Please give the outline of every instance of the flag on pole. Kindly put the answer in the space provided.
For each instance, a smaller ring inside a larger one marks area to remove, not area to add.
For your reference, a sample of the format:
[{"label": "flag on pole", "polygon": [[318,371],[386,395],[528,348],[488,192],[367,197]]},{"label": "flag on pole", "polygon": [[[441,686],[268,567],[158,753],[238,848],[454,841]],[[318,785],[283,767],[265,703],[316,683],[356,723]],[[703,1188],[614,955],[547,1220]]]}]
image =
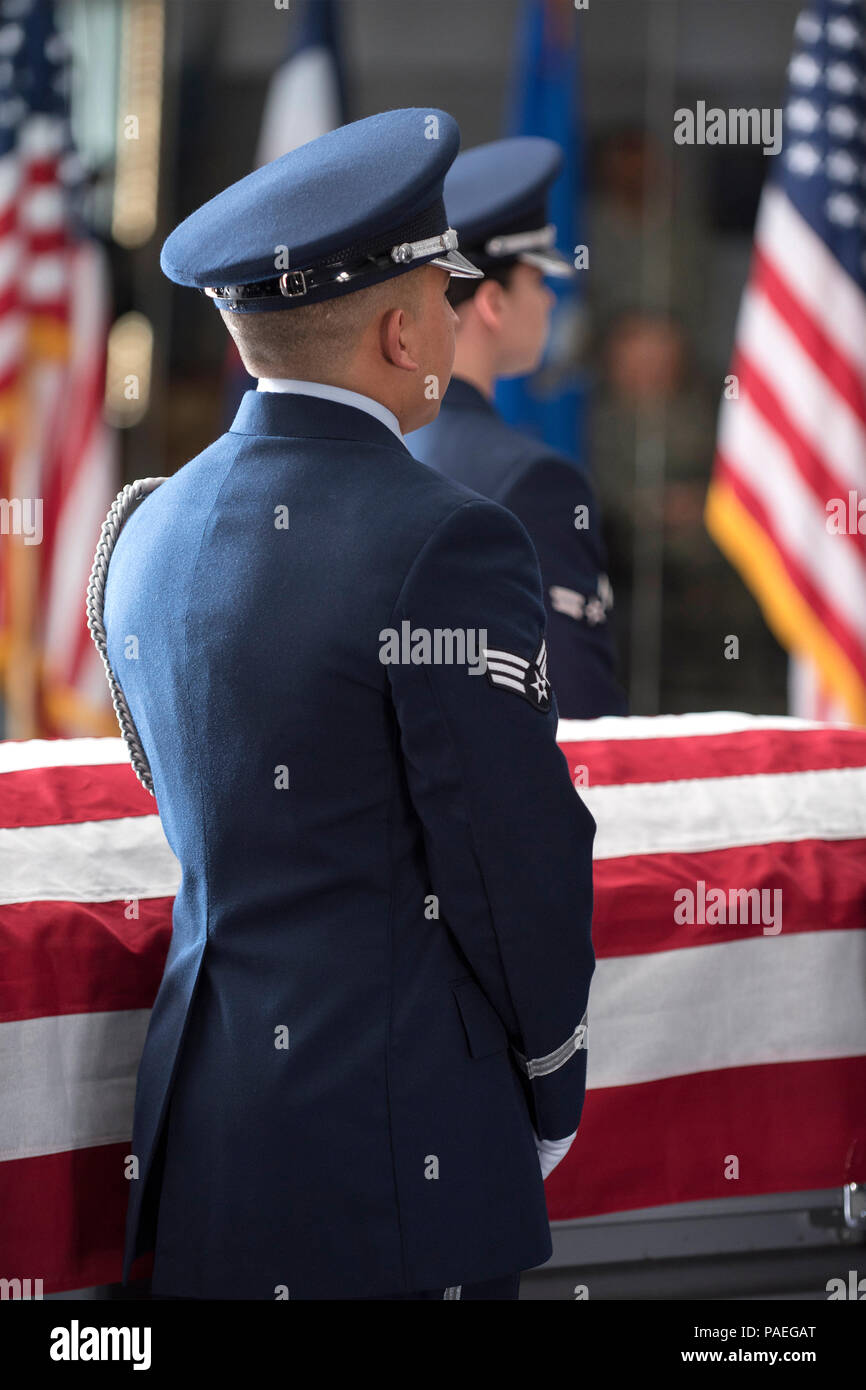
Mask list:
[{"label": "flag on pole", "polygon": [[265,103],[256,161],[258,167],[341,125],[344,121],[345,83],[337,0],[307,0],[300,12],[283,61],[271,80]]},{"label": "flag on pole", "polygon": [[[557,246],[572,262],[578,240],[583,161],[582,134],[579,107],[579,79],[576,14],[572,0],[527,0],[516,34],[516,58],[507,134],[541,136],[557,142],[563,150],[563,169],[550,191],[550,215],[557,228]],[[535,375],[498,382],[495,402],[506,421],[572,457],[584,457],[582,432],[584,384],[575,362],[581,331],[581,289],[580,279],[550,282],[557,299],[551,318],[551,331],[545,358]]]},{"label": "flag on pole", "polygon": [[[345,120],[345,74],[340,33],[339,0],[303,0],[303,6],[290,33],[286,54],[270,83],[266,97],[256,156],[256,168],[343,124]],[[228,341],[224,367],[224,422],[226,429],[233,419],[244,391],[255,388],[256,382],[246,371],[233,340]]]},{"label": "flag on pole", "polygon": [[866,186],[862,174],[866,149],[866,14],[861,0],[813,0],[798,17],[783,120],[783,142],[760,200],[751,269],[739,314],[734,353],[720,414],[716,458],[706,506],[707,528],[759,600],[769,626],[792,655],[792,713],[866,723]]},{"label": "flag on pole", "polygon": [[56,30],[52,0],[1,0],[0,48],[6,60],[0,67],[0,391],[0,653],[7,735],[15,738],[115,732],[102,667],[87,630],[84,598],[101,522],[119,486],[115,437],[102,420],[108,312],[107,268],[101,246],[83,231],[75,207],[82,174],[70,137],[68,102],[69,54],[65,38]]}]

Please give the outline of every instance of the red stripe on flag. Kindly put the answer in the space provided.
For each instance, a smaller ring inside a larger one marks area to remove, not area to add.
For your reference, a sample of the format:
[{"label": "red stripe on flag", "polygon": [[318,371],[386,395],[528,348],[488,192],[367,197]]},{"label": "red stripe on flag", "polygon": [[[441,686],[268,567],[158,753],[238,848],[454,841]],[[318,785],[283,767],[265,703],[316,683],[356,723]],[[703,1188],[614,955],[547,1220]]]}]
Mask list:
[{"label": "red stripe on flag", "polygon": [[69,320],[68,298],[58,297],[34,299],[25,285],[23,294],[30,322],[38,324],[41,320],[50,319],[65,325]]},{"label": "red stripe on flag", "polygon": [[138,780],[129,763],[48,767],[0,774],[0,828],[37,827],[156,814],[156,802]]},{"label": "red stripe on flag", "polygon": [[866,732],[853,729],[782,730],[762,729],[725,734],[638,739],[607,740],[597,739],[560,741],[560,746],[575,777],[575,769],[586,768],[588,776],[585,786],[661,782],[762,774],[767,775],[866,766]]},{"label": "red stripe on flag", "polygon": [[[674,920],[675,893],[686,886],[699,896],[698,882],[710,889],[780,889],[782,934],[862,929],[866,923],[866,859],[862,840],[830,842],[812,840],[781,844],[743,847],[710,852],[631,857],[596,862],[593,943],[598,960],[727,943],[763,935],[763,923],[682,923]],[[4,941],[3,971],[0,983],[0,1022],[76,1013],[151,1008],[161,979],[171,934],[173,898],[138,899],[138,918],[127,918],[125,900],[102,903],[37,902],[5,905],[0,910]],[[822,903],[820,918],[815,916],[815,902]]]},{"label": "red stripe on flag", "polygon": [[[17,362],[0,374],[0,396],[5,394],[9,397],[19,378],[20,367]],[[0,319],[4,314],[9,306],[5,306],[0,302]],[[8,497],[10,490],[4,482],[3,495]]]},{"label": "red stripe on flag", "polygon": [[[42,1279],[45,1294],[119,1282],[122,1276],[122,1257],[129,1183],[124,1176],[124,1161],[130,1150],[131,1141],[0,1163],[0,1248],[3,1258],[1,1273],[8,1277]],[[147,1278],[152,1271],[153,1255],[140,1256],[132,1266],[131,1279]]]},{"label": "red stripe on flag", "polygon": [[173,898],[137,899],[138,918],[126,918],[129,905],[123,900],[105,903],[35,902],[3,905],[0,909],[2,936],[2,971],[0,975],[0,1023],[45,1017],[151,1008],[160,985],[171,935]]},{"label": "red stripe on flag", "polygon": [[[826,503],[832,499],[842,498],[847,502],[848,487],[832,470],[799,431],[787,412],[781,400],[766,380],[755,361],[741,352],[733,369],[740,374],[741,399],[747,396],[760,414],[788,449],[793,466],[819,504],[826,519]],[[861,563],[866,557],[866,535],[846,530],[842,535],[856,548]],[[866,582],[866,570],[863,577]]]},{"label": "red stripe on flag", "polygon": [[[866,1141],[866,1120],[860,1098],[866,1089],[866,1057],[702,1072],[651,1083],[588,1091],[580,1127],[572,1149],[545,1184],[549,1217],[555,1221],[689,1201],[835,1188],[854,1177],[845,1166],[854,1140]],[[43,1278],[46,1293],[120,1281],[128,1188],[123,1166],[130,1144],[121,1143],[0,1164],[0,1243],[6,1267],[24,1278]],[[153,1256],[144,1255],[133,1266],[132,1279],[148,1276]],[[723,1176],[732,1154],[739,1160],[739,1179]],[[671,1151],[671,1135],[687,1133],[690,1142]]]},{"label": "red stripe on flag", "polygon": [[[866,1142],[866,1057],[743,1067],[685,1075],[654,1082],[588,1091],[578,1133],[569,1153],[544,1184],[550,1220],[564,1220],[672,1203],[839,1187],[849,1179],[845,1162],[854,1139]],[[733,1154],[739,1162],[739,1178],[731,1181],[723,1176]]]},{"label": "red stripe on flag", "polygon": [[[866,766],[866,732],[855,729],[760,730],[721,734],[643,739],[564,741],[559,744],[574,776],[576,769],[588,768],[588,785],[634,784],[733,776],[763,775]],[[156,814],[156,804],[126,764],[87,764],[52,766],[0,774],[0,828],[33,827]]]},{"label": "red stripe on flag", "polygon": [[36,256],[68,250],[69,241],[66,229],[61,223],[46,228],[37,230],[31,228],[27,230],[27,244],[31,255]]},{"label": "red stripe on flag", "polygon": [[839,350],[795,294],[766,253],[756,244],[754,253],[751,287],[763,293],[812,359],[817,369],[832,385],[862,422],[866,425],[866,385],[851,361]]},{"label": "red stripe on flag", "polygon": [[[595,892],[592,935],[596,958],[614,958],[724,943],[764,936],[762,923],[689,923],[675,922],[675,893],[687,887],[699,902],[698,882],[703,882],[705,895],[713,889],[723,889],[727,906],[730,889],[781,890],[781,935],[832,930],[862,930],[866,925],[866,843],[862,839],[831,842],[811,840],[709,851],[625,857],[594,862]],[[737,915],[746,915],[746,906],[737,902]],[[753,906],[748,904],[748,918],[755,916]],[[768,905],[772,911],[776,900],[770,895]]]},{"label": "red stripe on flag", "polygon": [[25,159],[25,176],[27,185],[58,184],[58,158],[55,154],[43,155],[31,155]]}]

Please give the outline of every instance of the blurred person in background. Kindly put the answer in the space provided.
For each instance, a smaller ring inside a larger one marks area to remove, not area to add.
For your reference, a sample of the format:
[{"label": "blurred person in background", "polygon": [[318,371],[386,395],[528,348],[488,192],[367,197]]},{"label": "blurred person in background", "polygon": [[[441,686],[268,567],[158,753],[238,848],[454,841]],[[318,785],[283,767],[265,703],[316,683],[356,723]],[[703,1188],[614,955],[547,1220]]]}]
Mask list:
[{"label": "blurred person in background", "polygon": [[[589,205],[588,353],[595,378],[589,421],[590,457],[601,506],[613,588],[617,595],[619,657],[628,687],[633,683],[634,603],[649,582],[661,587],[658,712],[677,713],[708,708],[762,706],[766,681],[763,658],[774,645],[757,605],[708,534],[702,516],[714,453],[718,401],[710,383],[705,329],[708,233],[701,207],[683,178],[675,178],[671,163],[654,134],[638,126],[624,126],[600,138],[594,162],[594,189]],[[662,437],[664,473],[661,489],[636,486],[636,461],[647,434]],[[661,569],[653,575],[635,573],[636,531],[650,526],[660,530]],[[747,662],[732,656],[728,637],[736,636]]]},{"label": "blurred person in background", "polygon": [[553,296],[544,282],[545,275],[572,276],[575,268],[555,247],[556,228],[548,221],[548,192],[561,167],[561,150],[552,140],[519,136],[482,145],[459,156],[445,183],[446,206],[467,253],[486,276],[463,291],[452,284],[448,296],[459,317],[453,377],[436,420],[412,438],[416,455],[441,473],[506,506],[525,526],[537,553],[544,589],[549,671],[560,717],[579,719],[627,713],[626,699],[616,677],[611,617],[613,602],[598,504],[587,469],[577,462],[505,423],[492,402],[497,379],[529,374],[539,366],[547,340]]}]

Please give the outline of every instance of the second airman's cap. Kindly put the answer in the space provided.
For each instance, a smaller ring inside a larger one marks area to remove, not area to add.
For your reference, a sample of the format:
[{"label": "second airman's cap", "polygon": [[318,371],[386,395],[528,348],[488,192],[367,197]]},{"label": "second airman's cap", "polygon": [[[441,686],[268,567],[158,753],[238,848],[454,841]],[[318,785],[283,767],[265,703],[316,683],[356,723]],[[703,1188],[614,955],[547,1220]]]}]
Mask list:
[{"label": "second airman's cap", "polygon": [[445,180],[445,205],[464,251],[482,271],[520,261],[536,266],[547,275],[563,277],[575,275],[573,264],[555,248],[556,228],[549,220],[547,207],[548,193],[562,166],[562,151],[555,142],[539,137],[515,137],[481,145],[458,155]]},{"label": "second airman's cap", "polygon": [[452,116],[438,109],[411,108],[384,112],[334,130],[266,164],[220,192],[185,219],[166,239],[159,258],[162,270],[172,281],[204,291],[221,310],[253,312],[307,305],[358,290],[431,262],[457,276],[478,278],[482,273],[459,253],[457,233],[448,223],[443,196],[443,180],[459,149],[459,129]]}]

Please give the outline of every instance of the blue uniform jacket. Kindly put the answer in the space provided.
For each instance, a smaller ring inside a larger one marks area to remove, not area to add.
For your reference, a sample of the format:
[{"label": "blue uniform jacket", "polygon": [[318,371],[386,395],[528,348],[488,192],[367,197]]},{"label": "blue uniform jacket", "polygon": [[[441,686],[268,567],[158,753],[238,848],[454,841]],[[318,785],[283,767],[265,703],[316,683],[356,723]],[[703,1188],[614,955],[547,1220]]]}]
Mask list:
[{"label": "blue uniform jacket", "polygon": [[[575,791],[556,736],[557,704],[543,694],[543,608],[537,563],[525,529],[510,513],[421,465],[382,423],[354,407],[308,397],[248,391],[229,430],[151,494],[123,526],[110,563],[104,608],[109,652],[149,760],[162,827],[182,869],[165,972],[151,1017],[138,1078],[133,1145],[140,1173],[130,1186],[124,1279],[136,1254],[155,1248],[154,1291],[218,1299],[349,1298],[483,1281],[543,1263],[553,1250],[533,1133],[556,1139],[576,1130],[584,1101],[586,1008],[593,969],[591,847],[596,824]],[[423,663],[423,631],[485,630],[494,665],[478,675],[464,665]],[[409,630],[408,661],[383,661],[383,649]]]},{"label": "blue uniform jacket", "polygon": [[445,475],[508,508],[523,522],[533,542],[543,578],[550,674],[562,718],[585,718],[628,714],[625,695],[615,676],[615,656],[608,617],[614,600],[606,573],[607,561],[599,521],[599,510],[588,477],[577,464],[509,426],[477,388],[462,379],[452,377],[436,421],[411,435],[410,446],[418,458]]}]

